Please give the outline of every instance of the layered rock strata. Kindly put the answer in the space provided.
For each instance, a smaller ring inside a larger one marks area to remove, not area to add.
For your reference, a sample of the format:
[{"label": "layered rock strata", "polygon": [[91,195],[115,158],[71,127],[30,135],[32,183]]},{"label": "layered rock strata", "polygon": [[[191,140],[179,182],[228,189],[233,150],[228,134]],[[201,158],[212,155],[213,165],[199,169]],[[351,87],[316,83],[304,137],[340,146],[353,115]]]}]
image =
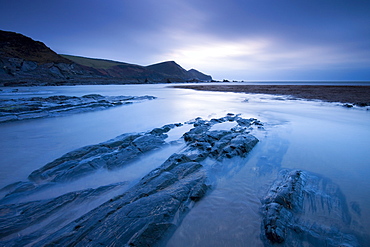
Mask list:
[{"label": "layered rock strata", "polygon": [[0,123],[2,122],[22,120],[57,116],[104,109],[116,106],[138,102],[145,100],[152,100],[157,97],[151,96],[104,96],[97,94],[90,94],[79,97],[59,95],[58,96],[42,97],[21,98],[15,99],[0,99]]},{"label": "layered rock strata", "polygon": [[[5,201],[7,197],[17,198],[31,193],[42,184],[64,183],[100,169],[118,169],[142,154],[159,148],[166,144],[165,140],[170,130],[182,124],[176,124],[166,125],[145,133],[131,134],[125,134],[107,142],[82,148],[71,152],[35,171],[29,176],[30,182],[22,182],[10,185],[3,189],[8,191],[8,195],[2,200],[3,204],[0,208],[0,228],[2,232],[0,244],[7,246],[17,246],[21,245],[40,246],[54,245],[59,246],[96,246],[100,245],[109,246],[113,245],[128,246],[153,246],[162,244],[179,224],[186,213],[199,200],[205,195],[210,188],[207,168],[201,164],[206,159],[221,160],[238,156],[243,157],[257,144],[258,140],[248,132],[253,125],[262,126],[257,119],[245,119],[229,113],[226,117],[207,121],[198,118],[187,123],[195,126],[182,137],[186,146],[178,153],[174,153],[161,165],[150,172],[132,187],[123,189],[122,184],[115,184],[97,188],[68,193],[52,199],[9,204]],[[82,214],[63,220],[63,225],[54,220],[59,219],[62,213],[66,209],[70,210],[81,205],[80,200],[88,200],[90,204],[94,202],[98,205]],[[223,130],[212,130],[212,126],[225,122],[235,122],[235,127]],[[91,195],[99,195],[99,193],[110,195],[103,203],[97,203]],[[120,191],[116,196],[112,196],[114,191]],[[24,219],[27,224],[21,224]]]},{"label": "layered rock strata", "polygon": [[282,170],[280,176],[272,186],[263,201],[262,213],[263,217],[262,228],[262,238],[266,246],[271,246],[277,244],[282,246],[360,246],[358,239],[350,229],[351,225],[357,225],[356,221],[349,210],[346,200],[339,188],[329,180],[301,170]]}]

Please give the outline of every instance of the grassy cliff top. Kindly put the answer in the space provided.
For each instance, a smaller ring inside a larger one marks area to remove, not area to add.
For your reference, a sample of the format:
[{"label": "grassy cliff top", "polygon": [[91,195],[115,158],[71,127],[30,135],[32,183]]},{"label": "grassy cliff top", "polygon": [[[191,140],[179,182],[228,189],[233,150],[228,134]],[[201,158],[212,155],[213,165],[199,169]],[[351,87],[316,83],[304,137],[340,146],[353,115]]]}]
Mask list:
[{"label": "grassy cliff top", "polygon": [[120,62],[102,59],[88,58],[84,57],[61,54],[59,55],[74,62],[78,64],[79,64],[97,69],[106,69],[110,68],[114,66],[121,65],[127,65],[127,63]]}]

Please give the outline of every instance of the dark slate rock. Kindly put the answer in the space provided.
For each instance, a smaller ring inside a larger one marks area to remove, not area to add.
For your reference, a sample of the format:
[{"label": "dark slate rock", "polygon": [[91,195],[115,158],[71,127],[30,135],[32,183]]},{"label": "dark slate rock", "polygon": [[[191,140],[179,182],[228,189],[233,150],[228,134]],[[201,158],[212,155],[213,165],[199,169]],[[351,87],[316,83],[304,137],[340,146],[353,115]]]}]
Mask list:
[{"label": "dark slate rock", "polygon": [[15,120],[32,119],[37,118],[59,116],[69,114],[103,109],[121,105],[146,100],[152,100],[156,98],[153,96],[104,96],[97,94],[91,94],[80,97],[59,95],[47,97],[45,98],[39,97],[12,99],[4,99],[0,100],[0,122]]},{"label": "dark slate rock", "polygon": [[350,108],[354,107],[352,106],[354,105],[350,104],[347,103],[343,105],[343,107]]},{"label": "dark slate rock", "polygon": [[[245,119],[233,114],[229,114],[225,117],[206,121],[199,118],[192,122],[195,127],[183,135],[183,137],[188,146],[188,151],[196,150],[200,151],[196,159],[200,161],[208,157],[217,158],[215,159],[231,158],[235,156],[244,156],[258,143],[258,139],[247,133],[245,126],[257,125],[261,124],[257,119]],[[242,123],[243,127],[239,125],[240,128],[234,128],[230,130],[218,130],[210,131],[212,125],[227,121],[239,121]]]},{"label": "dark slate rock", "polygon": [[272,186],[262,202],[262,213],[263,217],[262,228],[262,239],[267,247],[273,244],[279,244],[282,246],[302,246],[303,242],[307,243],[311,246],[360,246],[358,239],[352,232],[349,227],[352,221],[350,213],[345,199],[338,187],[328,180],[300,170],[294,170],[290,171],[282,171],[281,176]]},{"label": "dark slate rock", "polygon": [[122,195],[108,201],[92,211],[46,238],[33,246],[55,245],[66,246],[73,244],[77,246],[92,246],[101,245],[108,246],[117,243],[121,245],[140,246],[144,243],[152,245],[165,237],[169,229],[173,229],[191,206],[193,201],[198,200],[204,195],[207,189],[206,180],[206,174],[201,165],[195,162],[188,162],[189,160],[186,156],[178,155],[173,155],[164,164],[146,176],[135,186]]},{"label": "dark slate rock", "polygon": [[292,214],[290,210],[295,210],[302,207],[303,199],[302,186],[304,186],[304,181],[306,181],[302,179],[302,171],[294,171],[287,174],[277,185],[273,185],[264,201],[264,209],[265,218],[264,216],[263,226],[266,237],[273,243],[281,243],[285,241],[286,235],[286,228],[290,223],[292,219]]},{"label": "dark slate rock", "polygon": [[15,183],[14,183],[4,187],[4,188],[1,189],[2,192],[13,191],[13,193],[20,193],[26,191],[31,190],[35,188],[35,184],[31,182],[26,182],[20,181]]},{"label": "dark slate rock", "polygon": [[[169,236],[176,228],[184,216],[196,202],[202,199],[210,188],[208,181],[207,170],[199,163],[207,158],[211,158],[220,160],[237,156],[245,156],[259,140],[244,131],[236,132],[232,130],[210,131],[212,125],[227,121],[235,121],[239,116],[229,114],[226,118],[222,118],[217,121],[206,121],[198,118],[193,122],[194,128],[184,134],[186,146],[180,153],[171,155],[162,165],[148,173],[136,184],[84,214],[79,218],[59,227],[41,228],[25,234],[21,238],[15,235],[27,227],[37,224],[63,210],[69,210],[71,203],[78,207],[81,202],[92,199],[105,189],[108,193],[117,185],[107,186],[102,189],[90,190],[68,193],[53,199],[31,202],[3,205],[0,209],[0,222],[3,240],[0,244],[7,246],[22,246],[26,245],[39,246],[97,246],[101,245],[106,246],[118,245],[123,246],[156,246],[164,243]],[[164,145],[167,131],[182,124],[173,124],[154,129],[146,133],[132,134],[124,134],[106,142],[81,148],[66,154],[32,173],[29,177],[30,182],[19,182],[8,186],[3,189],[9,195],[1,201],[6,203],[6,199],[29,194],[35,191],[39,191],[44,186],[51,186],[56,183],[73,180],[102,168],[109,169],[116,169],[135,159],[144,153],[154,150]],[[53,221],[49,226],[58,224]]]},{"label": "dark slate rock", "polygon": [[[100,99],[104,99],[105,97],[101,95],[97,94],[90,94],[82,96],[82,98],[89,98],[97,100]],[[132,97],[128,97],[127,99],[132,99]]]},{"label": "dark slate rock", "polygon": [[95,145],[86,146],[68,153],[57,159],[47,164],[43,167],[32,172],[28,177],[30,181],[18,183],[12,186],[7,186],[6,191],[6,195],[0,202],[4,203],[17,196],[28,195],[46,187],[51,186],[57,183],[73,181],[82,177],[93,173],[102,168],[110,170],[117,169],[136,160],[145,153],[162,147],[166,144],[165,139],[168,136],[164,134],[158,135],[151,134],[150,133],[132,134],[125,134],[108,141]]},{"label": "dark slate rock", "polygon": [[151,134],[147,135],[145,135],[137,138],[131,143],[141,152],[145,152],[150,151],[164,144],[164,139],[168,136],[164,135],[163,135],[159,137],[155,135],[149,135]]},{"label": "dark slate rock", "polygon": [[135,160],[141,154],[140,150],[136,147],[132,145],[129,146],[119,150],[119,152],[115,153],[109,153],[97,158],[97,160],[103,164],[102,167],[103,167],[109,170],[113,170],[119,168],[123,166],[129,162]]},{"label": "dark slate rock", "polygon": [[80,203],[84,201],[90,201],[95,198],[107,193],[123,185],[122,183],[107,186],[103,186],[96,189],[89,189],[65,194],[54,199],[52,199],[5,205],[0,206],[0,239],[38,223],[56,213],[66,209],[68,205],[76,202]]},{"label": "dark slate rock", "polygon": [[226,156],[227,158],[231,158],[235,156],[239,156],[243,157],[252,150],[252,149],[257,143],[258,141],[259,140],[252,135],[248,134],[244,134],[242,135],[236,135],[238,136],[231,135],[232,139],[222,148],[222,151],[218,151],[219,154],[222,155]]},{"label": "dark slate rock", "polygon": [[176,127],[179,127],[183,125],[184,124],[178,123],[174,124],[170,124],[164,125],[164,126],[160,128],[156,128],[154,129],[150,132],[148,133],[155,135],[161,135],[168,132],[172,129]]}]

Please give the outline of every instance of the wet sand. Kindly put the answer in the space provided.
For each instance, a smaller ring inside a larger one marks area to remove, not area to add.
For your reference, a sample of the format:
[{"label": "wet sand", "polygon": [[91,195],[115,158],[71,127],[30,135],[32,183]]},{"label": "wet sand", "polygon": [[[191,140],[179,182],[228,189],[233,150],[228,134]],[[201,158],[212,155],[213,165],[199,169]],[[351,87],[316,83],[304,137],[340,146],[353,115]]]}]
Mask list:
[{"label": "wet sand", "polygon": [[259,94],[288,95],[289,95],[295,98],[299,98],[311,100],[320,100],[330,102],[337,102],[353,104],[360,106],[370,106],[370,86],[342,86],[320,85],[221,85],[189,85],[173,86],[176,88],[181,88],[208,91],[233,92],[239,92]]}]

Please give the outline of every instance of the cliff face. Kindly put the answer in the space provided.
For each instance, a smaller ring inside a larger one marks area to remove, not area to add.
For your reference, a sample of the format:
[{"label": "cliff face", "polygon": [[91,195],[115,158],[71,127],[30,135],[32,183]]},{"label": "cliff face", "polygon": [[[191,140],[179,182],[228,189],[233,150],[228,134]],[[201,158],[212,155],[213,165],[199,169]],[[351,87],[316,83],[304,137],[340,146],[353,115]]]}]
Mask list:
[{"label": "cliff face", "polygon": [[165,62],[148,66],[143,66],[108,60],[87,58],[65,55],[60,55],[54,52],[43,43],[32,39],[21,34],[10,32],[0,30],[0,85],[20,85],[79,84],[146,83],[171,82],[179,82],[195,80],[211,80],[211,77],[194,70],[187,71],[174,62]]},{"label": "cliff face", "polygon": [[168,81],[180,81],[184,80],[189,81],[194,80],[205,81],[212,80],[212,76],[206,75],[200,72],[193,69],[192,69],[188,71],[184,69],[174,61],[167,61],[169,62],[164,62],[148,66],[145,68],[155,71],[164,75],[170,80]]},{"label": "cliff face", "polygon": [[189,73],[191,78],[193,78],[197,80],[207,81],[211,81],[212,79],[213,78],[209,75],[206,75],[197,70],[193,69],[189,69],[191,70],[188,70],[188,74]]},{"label": "cliff face", "polygon": [[60,82],[73,79],[101,78],[104,76],[93,68],[77,64],[70,60],[59,55],[46,46],[44,43],[34,40],[21,34],[12,32],[0,31],[0,82],[4,85],[10,85],[27,84],[34,85]]},{"label": "cliff face", "polygon": [[0,56],[2,57],[21,59],[28,61],[32,61],[39,64],[54,63],[62,63],[71,64],[71,61],[57,54],[49,48],[43,43],[38,41],[35,41],[30,38],[23,35],[17,33],[4,31],[0,31]]}]

